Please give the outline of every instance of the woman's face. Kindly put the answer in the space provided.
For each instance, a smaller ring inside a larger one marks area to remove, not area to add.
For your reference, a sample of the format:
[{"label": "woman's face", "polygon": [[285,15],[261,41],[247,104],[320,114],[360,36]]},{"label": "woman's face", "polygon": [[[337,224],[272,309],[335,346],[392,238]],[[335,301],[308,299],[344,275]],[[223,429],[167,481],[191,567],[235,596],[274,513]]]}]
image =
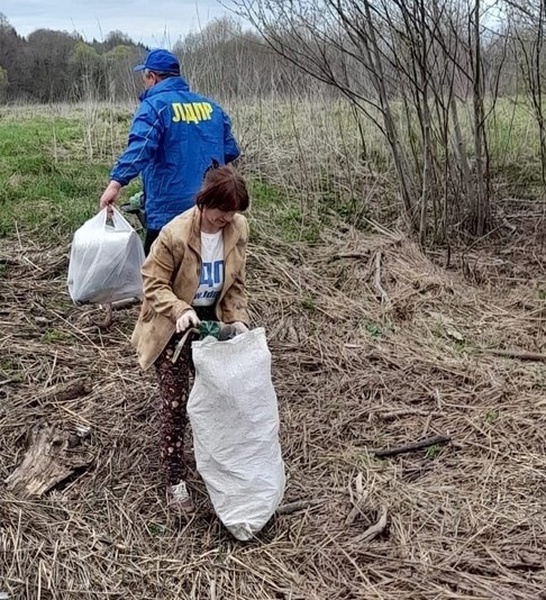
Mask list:
[{"label": "woman's face", "polygon": [[236,214],[236,211],[224,211],[217,208],[210,208],[204,207],[202,210],[202,219],[207,228],[216,230],[217,231],[223,229],[227,225],[232,222]]}]

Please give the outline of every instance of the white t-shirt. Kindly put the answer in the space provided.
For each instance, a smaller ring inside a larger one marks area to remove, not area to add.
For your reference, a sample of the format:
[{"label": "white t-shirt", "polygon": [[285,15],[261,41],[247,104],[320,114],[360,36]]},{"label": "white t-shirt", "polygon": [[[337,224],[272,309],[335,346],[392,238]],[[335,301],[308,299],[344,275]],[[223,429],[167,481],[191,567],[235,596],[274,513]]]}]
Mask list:
[{"label": "white t-shirt", "polygon": [[221,229],[219,232],[212,234],[201,232],[201,270],[199,286],[192,302],[192,306],[211,306],[215,304],[220,294],[224,281],[224,249],[223,232]]}]

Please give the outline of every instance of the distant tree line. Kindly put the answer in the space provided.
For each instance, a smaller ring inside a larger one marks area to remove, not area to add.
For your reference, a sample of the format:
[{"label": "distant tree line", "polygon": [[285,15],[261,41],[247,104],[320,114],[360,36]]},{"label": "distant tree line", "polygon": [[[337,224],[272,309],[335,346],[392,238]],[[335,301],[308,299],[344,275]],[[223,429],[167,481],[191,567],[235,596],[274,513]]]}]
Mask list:
[{"label": "distant tree line", "polygon": [[90,95],[103,99],[113,96],[120,99],[126,96],[130,88],[134,94],[134,85],[129,76],[133,65],[146,49],[132,42],[128,36],[120,32],[110,32],[103,42],[85,42],[79,34],[45,29],[37,29],[25,38],[17,33],[5,16],[0,14],[0,100],[18,102],[22,101],[44,103],[81,99]]},{"label": "distant tree line", "polygon": [[[136,97],[140,89],[132,69],[143,57],[149,48],[135,42],[125,33],[118,31],[110,32],[103,41],[86,42],[79,33],[44,29],[37,29],[26,37],[20,36],[5,16],[0,13],[0,101],[46,103],[89,99],[98,100],[121,101]],[[297,68],[282,58],[265,44],[258,33],[245,30],[233,20],[226,18],[210,24],[198,33],[188,35],[175,45],[173,50],[181,60],[183,74],[195,89],[224,99],[233,97],[284,94],[290,92],[296,81],[298,90],[306,86],[309,90],[318,86],[310,76],[302,78]]]},{"label": "distant tree line", "polygon": [[[313,97],[317,92],[348,100],[359,117],[374,124],[390,150],[399,184],[403,213],[423,242],[427,239],[446,240],[454,226],[482,236],[493,227],[492,153],[489,135],[495,126],[495,107],[499,98],[506,98],[513,106],[522,105],[534,118],[539,141],[541,178],[546,190],[546,0],[312,0],[231,0],[231,5],[253,28],[244,27],[228,17],[210,24],[200,31],[186,36],[173,47],[181,60],[183,73],[193,88],[222,100],[236,98]],[[136,97],[138,88],[132,68],[147,51],[121,31],[111,32],[104,41],[85,42],[79,34],[40,29],[25,37],[20,36],[5,17],[0,16],[0,100],[46,102],[89,99],[117,101]]]}]

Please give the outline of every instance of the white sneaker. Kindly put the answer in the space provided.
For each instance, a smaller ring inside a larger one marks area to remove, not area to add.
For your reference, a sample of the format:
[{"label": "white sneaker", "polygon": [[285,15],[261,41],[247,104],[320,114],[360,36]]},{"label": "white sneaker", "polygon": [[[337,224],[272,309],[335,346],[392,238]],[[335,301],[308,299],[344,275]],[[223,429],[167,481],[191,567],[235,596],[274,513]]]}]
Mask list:
[{"label": "white sneaker", "polygon": [[167,502],[170,507],[179,509],[186,513],[192,513],[194,510],[194,506],[187,488],[186,481],[182,481],[175,485],[168,486],[167,491]]}]

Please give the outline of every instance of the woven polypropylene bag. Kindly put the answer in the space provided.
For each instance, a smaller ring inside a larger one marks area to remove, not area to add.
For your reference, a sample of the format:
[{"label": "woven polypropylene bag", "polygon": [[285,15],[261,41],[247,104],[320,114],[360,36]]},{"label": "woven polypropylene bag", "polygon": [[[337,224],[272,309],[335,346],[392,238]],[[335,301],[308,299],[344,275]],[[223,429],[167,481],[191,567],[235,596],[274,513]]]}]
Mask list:
[{"label": "woven polypropylene bag", "polygon": [[248,540],[262,529],[280,504],[284,493],[285,475],[279,440],[279,420],[276,394],[271,379],[271,357],[263,328],[259,328],[225,341],[220,341],[210,337],[192,344],[193,359],[195,366],[195,380],[188,402],[188,412],[192,428],[197,468],[206,485],[211,501],[220,520],[238,540]]}]

